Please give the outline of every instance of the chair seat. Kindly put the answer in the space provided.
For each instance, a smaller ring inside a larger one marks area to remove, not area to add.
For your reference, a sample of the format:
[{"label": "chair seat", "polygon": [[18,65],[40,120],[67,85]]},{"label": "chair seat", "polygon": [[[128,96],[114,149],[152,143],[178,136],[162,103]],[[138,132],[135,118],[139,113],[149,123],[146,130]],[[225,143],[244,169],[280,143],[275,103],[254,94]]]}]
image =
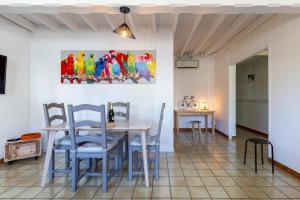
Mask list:
[{"label": "chair seat", "polygon": [[190,122],[193,124],[198,124],[199,123],[200,125],[201,121],[195,120],[194,120]]},{"label": "chair seat", "polygon": [[250,138],[248,139],[247,140],[247,141],[252,142],[258,144],[271,144],[271,142],[267,140],[259,138]]},{"label": "chair seat", "polygon": [[64,146],[71,146],[71,139],[69,135],[65,136],[64,136],[60,138],[55,140],[55,144],[57,145]]},{"label": "chair seat", "polygon": [[[80,146],[77,148],[77,152],[84,153],[96,153],[105,151],[105,150],[102,145],[97,143],[92,142],[88,142],[84,144],[85,145]],[[111,150],[111,149],[117,145],[117,141],[113,140],[109,141],[107,141],[107,151]]]},{"label": "chair seat", "polygon": [[[133,146],[142,146],[141,144],[141,140],[140,136],[138,136],[134,137],[130,142],[130,145]],[[146,145],[156,145],[156,136],[148,136],[150,137],[146,137]]]}]

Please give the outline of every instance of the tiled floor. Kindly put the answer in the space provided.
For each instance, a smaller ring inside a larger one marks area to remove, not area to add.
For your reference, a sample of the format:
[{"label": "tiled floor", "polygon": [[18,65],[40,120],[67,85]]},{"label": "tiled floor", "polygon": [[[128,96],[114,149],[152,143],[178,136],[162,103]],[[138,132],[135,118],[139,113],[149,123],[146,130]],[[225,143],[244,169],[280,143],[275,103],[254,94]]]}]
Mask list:
[{"label": "tiled floor", "polygon": [[[30,159],[13,163],[13,165],[9,166],[4,164],[0,165],[0,198],[5,199],[15,199],[19,198],[28,199],[138,199],[272,199],[300,199],[300,180],[276,168],[275,175],[271,174],[271,166],[267,161],[263,167],[259,162],[259,169],[258,174],[254,174],[253,153],[253,145],[249,146],[247,165],[245,166],[242,162],[244,144],[245,138],[254,136],[251,133],[238,128],[238,137],[232,141],[228,141],[225,137],[217,134],[214,140],[209,133],[205,138],[199,141],[191,142],[191,133],[183,133],[175,139],[175,153],[161,153],[160,178],[159,182],[151,178],[151,187],[148,188],[144,187],[143,177],[136,178],[131,182],[127,180],[127,173],[125,169],[121,177],[115,177],[109,181],[109,191],[106,193],[102,193],[98,185],[102,183],[98,178],[82,179],[80,182],[81,188],[75,193],[71,192],[69,185],[70,179],[64,176],[59,176],[45,188],[40,188],[41,171],[43,166],[43,159],[35,160]],[[63,166],[63,158],[59,157],[58,162]]]}]

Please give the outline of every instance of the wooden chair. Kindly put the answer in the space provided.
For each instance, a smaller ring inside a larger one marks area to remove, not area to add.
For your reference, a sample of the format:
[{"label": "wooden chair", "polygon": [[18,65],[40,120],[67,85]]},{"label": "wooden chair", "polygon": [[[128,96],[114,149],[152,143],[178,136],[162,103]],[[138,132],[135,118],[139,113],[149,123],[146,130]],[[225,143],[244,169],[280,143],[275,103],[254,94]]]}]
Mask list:
[{"label": "wooden chair", "polygon": [[[77,182],[84,176],[98,176],[102,177],[102,191],[107,193],[107,186],[108,178],[114,175],[115,171],[109,169],[109,161],[111,156],[115,158],[116,164],[118,160],[118,142],[114,140],[107,140],[106,129],[105,105],[98,106],[86,104],[76,106],[68,105],[69,121],[71,141],[71,151],[70,151],[72,167],[72,179],[71,183],[72,191],[76,192],[77,188]],[[102,160],[102,172],[92,171],[91,168],[87,168],[82,174],[80,169],[79,160],[86,160],[88,163],[91,159],[95,159]],[[74,114],[80,111],[90,111],[95,112],[100,115],[101,121],[88,120],[74,121]],[[97,134],[91,135],[86,135],[76,134],[76,129],[79,129],[81,127],[92,127],[97,128],[97,133],[101,134],[101,137]]]},{"label": "wooden chair", "polygon": [[[70,136],[68,131],[65,131],[65,136],[56,140],[54,146],[51,159],[49,170],[49,178],[50,180],[54,179],[55,175],[55,173],[71,173],[70,166],[70,157],[71,141]],[[44,114],[45,118],[46,126],[50,126],[54,124],[54,123],[58,121],[61,123],[66,123],[67,121],[64,104],[63,103],[57,104],[59,103],[52,103],[48,104],[43,104]],[[55,152],[56,150],[65,151],[65,169],[56,169],[55,166]],[[62,114],[58,114],[50,115],[51,110],[55,110],[61,113]]]},{"label": "wooden chair", "polygon": [[[123,165],[123,160],[126,160],[128,156],[128,133],[126,132],[119,133],[114,132],[110,132],[110,133],[108,136],[109,139],[114,139],[119,141],[120,143],[120,147],[119,154],[122,159],[120,159],[119,168],[122,169]],[[114,112],[115,121],[120,121],[125,120],[129,121],[130,111],[130,104],[128,101],[127,103],[121,102],[109,102],[108,104],[108,108],[112,105]],[[125,156],[123,156],[123,152],[125,148]]]},{"label": "wooden chair", "polygon": [[[156,179],[159,179],[159,165],[160,141],[160,137],[163,119],[164,111],[166,103],[163,103],[161,109],[160,116],[158,124],[158,128],[156,134],[157,135],[150,136],[146,138],[147,146],[147,148],[148,152],[152,152],[155,154],[154,159],[150,159],[150,164],[154,162],[154,172],[153,172]],[[140,137],[136,137],[130,142],[129,146],[129,150],[128,171],[128,176],[129,180],[132,180],[132,177],[136,175],[141,175],[145,172],[141,171],[134,171],[133,162],[133,154],[134,152],[138,154],[138,153],[142,151],[141,139]],[[135,166],[138,166],[139,161],[138,157],[135,161]]]}]

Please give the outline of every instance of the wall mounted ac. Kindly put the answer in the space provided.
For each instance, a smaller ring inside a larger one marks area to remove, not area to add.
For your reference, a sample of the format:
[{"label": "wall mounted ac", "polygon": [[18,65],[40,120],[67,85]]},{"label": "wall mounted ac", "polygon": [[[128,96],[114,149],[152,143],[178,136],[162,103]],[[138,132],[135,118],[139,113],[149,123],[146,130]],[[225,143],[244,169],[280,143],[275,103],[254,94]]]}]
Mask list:
[{"label": "wall mounted ac", "polygon": [[198,68],[199,66],[199,60],[176,60],[175,66],[177,67],[175,68]]}]

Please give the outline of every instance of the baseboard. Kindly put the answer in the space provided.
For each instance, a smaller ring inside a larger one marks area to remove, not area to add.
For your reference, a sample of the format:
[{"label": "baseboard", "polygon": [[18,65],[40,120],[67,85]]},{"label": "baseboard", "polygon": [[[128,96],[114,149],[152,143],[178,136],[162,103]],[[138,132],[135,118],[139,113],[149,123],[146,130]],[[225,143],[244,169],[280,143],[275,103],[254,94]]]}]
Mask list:
[{"label": "baseboard", "polygon": [[236,124],[237,127],[250,131],[257,135],[262,136],[260,137],[268,138],[268,133],[261,132],[254,129],[249,128],[241,125]]},{"label": "baseboard", "polygon": [[[300,178],[300,173],[290,168],[279,162],[275,160],[274,161],[275,166],[276,166],[286,172],[298,178]],[[269,158],[267,159],[271,162],[272,161],[271,158]]]},{"label": "baseboard", "polygon": [[1,158],[0,160],[0,164],[4,163],[4,158]]},{"label": "baseboard", "polygon": [[[192,128],[179,128],[179,132],[192,132]],[[205,128],[201,128],[201,131],[206,131],[206,129]],[[208,131],[211,131],[211,128],[208,128]],[[174,127],[174,131],[176,134],[176,130]]]},{"label": "baseboard", "polygon": [[229,138],[228,135],[221,131],[217,129],[215,129],[216,133],[218,133],[222,136],[228,139]]}]

